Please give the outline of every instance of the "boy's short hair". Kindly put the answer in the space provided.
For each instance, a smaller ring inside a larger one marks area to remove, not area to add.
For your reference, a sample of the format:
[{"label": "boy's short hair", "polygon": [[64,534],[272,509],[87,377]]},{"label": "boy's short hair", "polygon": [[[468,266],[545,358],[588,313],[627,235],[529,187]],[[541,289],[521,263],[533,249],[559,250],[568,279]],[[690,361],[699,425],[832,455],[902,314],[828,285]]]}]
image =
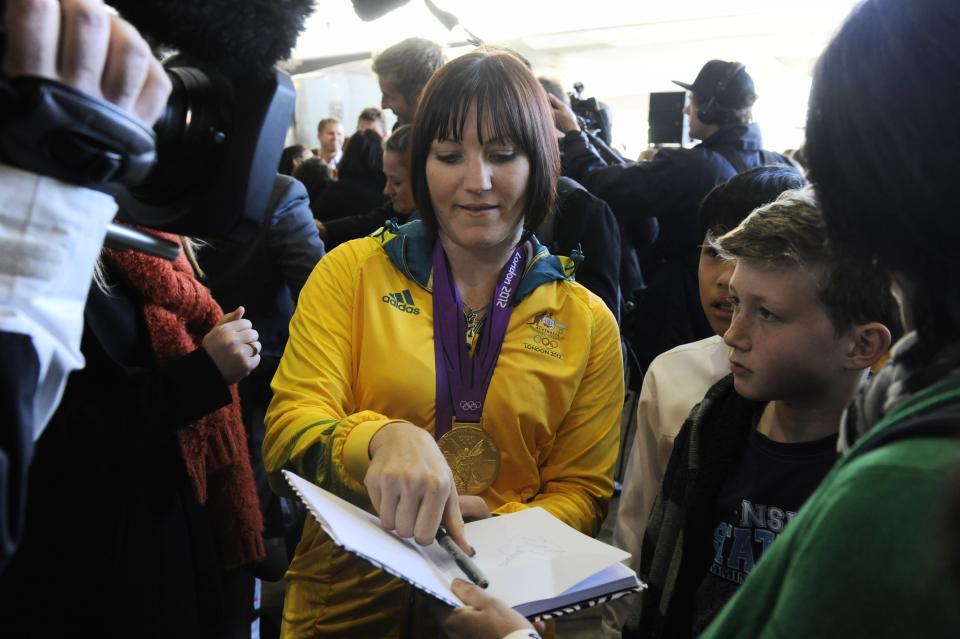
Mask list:
[{"label": "boy's short hair", "polygon": [[845,331],[858,324],[881,321],[894,335],[900,332],[898,305],[892,295],[890,275],[872,264],[849,259],[836,252],[828,238],[826,226],[812,187],[786,191],[776,200],[754,211],[737,228],[710,242],[727,259],[737,259],[762,269],[799,268],[816,272],[819,289],[818,295],[838,333]]},{"label": "boy's short hair", "polygon": [[436,71],[447,62],[443,47],[439,44],[423,38],[411,37],[387,48],[374,57],[372,68],[375,74],[386,78],[405,96],[409,98],[419,93]]},{"label": "boy's short hair", "polygon": [[793,167],[776,165],[755,167],[737,175],[727,181],[717,185],[706,195],[700,206],[698,213],[698,221],[699,237],[710,238],[718,237],[737,227],[753,210],[774,201],[785,191],[802,188],[807,183],[804,177]]}]

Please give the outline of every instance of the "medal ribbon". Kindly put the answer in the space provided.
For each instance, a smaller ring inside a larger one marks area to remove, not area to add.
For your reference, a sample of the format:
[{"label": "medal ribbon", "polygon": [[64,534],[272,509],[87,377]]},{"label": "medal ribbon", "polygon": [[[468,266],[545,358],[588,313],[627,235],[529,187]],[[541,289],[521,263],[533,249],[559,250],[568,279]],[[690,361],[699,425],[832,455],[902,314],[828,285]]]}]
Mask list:
[{"label": "medal ribbon", "polygon": [[432,253],[433,275],[433,292],[434,336],[436,375],[436,439],[451,429],[454,416],[458,422],[480,423],[485,399],[506,333],[516,294],[525,267],[526,253],[521,245],[514,250],[499,276],[484,324],[478,337],[473,357],[470,356],[466,342],[466,326],[462,300],[454,282],[447,257],[438,239]]}]

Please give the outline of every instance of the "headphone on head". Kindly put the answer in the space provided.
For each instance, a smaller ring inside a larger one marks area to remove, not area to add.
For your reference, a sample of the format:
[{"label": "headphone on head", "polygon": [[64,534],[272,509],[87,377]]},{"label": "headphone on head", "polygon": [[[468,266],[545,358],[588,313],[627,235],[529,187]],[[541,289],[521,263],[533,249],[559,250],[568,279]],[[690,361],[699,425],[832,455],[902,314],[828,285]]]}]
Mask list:
[{"label": "headphone on head", "polygon": [[698,108],[697,113],[699,120],[705,124],[712,124],[716,122],[715,114],[718,98],[721,98],[727,91],[731,82],[736,78],[736,76],[745,70],[745,65],[738,63],[734,63],[725,76],[718,81],[710,98],[706,104]]}]

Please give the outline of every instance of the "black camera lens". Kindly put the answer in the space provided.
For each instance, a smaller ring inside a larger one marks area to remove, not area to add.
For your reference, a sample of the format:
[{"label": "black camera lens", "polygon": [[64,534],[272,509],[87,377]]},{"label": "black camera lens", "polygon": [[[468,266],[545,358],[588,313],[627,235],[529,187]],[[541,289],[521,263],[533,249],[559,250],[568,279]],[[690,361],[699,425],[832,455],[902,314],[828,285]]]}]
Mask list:
[{"label": "black camera lens", "polygon": [[214,72],[197,66],[168,66],[167,71],[172,84],[172,91],[165,110],[154,128],[157,138],[157,153],[159,160],[157,167],[144,184],[134,190],[135,196],[143,201],[159,205],[175,201],[187,194],[199,182],[197,178],[206,175],[211,168],[218,166],[223,161],[230,137],[228,126],[230,117],[226,110],[231,86]]}]

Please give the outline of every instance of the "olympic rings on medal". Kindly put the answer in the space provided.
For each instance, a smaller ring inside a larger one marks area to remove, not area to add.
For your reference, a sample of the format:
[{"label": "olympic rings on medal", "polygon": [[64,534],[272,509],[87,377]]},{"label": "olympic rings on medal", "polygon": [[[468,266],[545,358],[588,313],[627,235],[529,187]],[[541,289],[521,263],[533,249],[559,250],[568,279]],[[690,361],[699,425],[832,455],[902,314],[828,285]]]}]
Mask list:
[{"label": "olympic rings on medal", "polygon": [[482,406],[482,402],[469,400],[462,400],[458,403],[461,410],[471,411],[475,411],[480,410]]}]

